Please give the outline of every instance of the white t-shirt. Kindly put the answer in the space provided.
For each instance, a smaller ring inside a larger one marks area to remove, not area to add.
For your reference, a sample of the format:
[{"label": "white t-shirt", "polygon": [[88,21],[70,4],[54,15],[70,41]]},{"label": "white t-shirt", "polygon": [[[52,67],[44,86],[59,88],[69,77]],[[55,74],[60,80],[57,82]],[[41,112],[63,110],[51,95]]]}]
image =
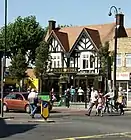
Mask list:
[{"label": "white t-shirt", "polygon": [[92,103],[93,103],[97,100],[98,94],[99,93],[95,90],[93,91],[91,91],[91,98],[90,98]]},{"label": "white t-shirt", "polygon": [[84,91],[82,89],[78,89],[78,95],[83,95]]},{"label": "white t-shirt", "polygon": [[114,98],[114,92],[109,92],[104,96],[110,96],[107,98],[111,98],[109,99]]},{"label": "white t-shirt", "polygon": [[38,94],[39,93],[34,92],[30,92],[28,96],[28,99],[33,98],[33,99],[37,98]]}]

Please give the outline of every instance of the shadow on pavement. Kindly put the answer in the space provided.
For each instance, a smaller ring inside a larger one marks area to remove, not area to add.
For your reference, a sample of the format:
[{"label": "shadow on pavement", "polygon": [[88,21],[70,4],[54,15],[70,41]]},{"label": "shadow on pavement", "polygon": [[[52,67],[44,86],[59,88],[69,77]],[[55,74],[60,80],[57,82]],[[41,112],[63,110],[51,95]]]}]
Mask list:
[{"label": "shadow on pavement", "polygon": [[62,113],[60,111],[52,110],[51,109],[50,113]]},{"label": "shadow on pavement", "polygon": [[6,122],[2,119],[0,119],[0,138],[3,138],[8,137],[15,134],[22,133],[23,133],[30,130],[35,128],[36,124],[34,125],[35,124],[31,125],[33,124],[6,124]]}]

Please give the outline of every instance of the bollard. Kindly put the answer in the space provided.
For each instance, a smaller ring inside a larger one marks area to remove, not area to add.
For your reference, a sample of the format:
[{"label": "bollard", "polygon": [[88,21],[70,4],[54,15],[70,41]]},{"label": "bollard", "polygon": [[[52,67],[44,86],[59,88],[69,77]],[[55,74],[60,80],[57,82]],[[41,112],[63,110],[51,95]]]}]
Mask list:
[{"label": "bollard", "polygon": [[41,101],[41,115],[46,121],[48,119],[49,115],[49,105],[47,101]]}]

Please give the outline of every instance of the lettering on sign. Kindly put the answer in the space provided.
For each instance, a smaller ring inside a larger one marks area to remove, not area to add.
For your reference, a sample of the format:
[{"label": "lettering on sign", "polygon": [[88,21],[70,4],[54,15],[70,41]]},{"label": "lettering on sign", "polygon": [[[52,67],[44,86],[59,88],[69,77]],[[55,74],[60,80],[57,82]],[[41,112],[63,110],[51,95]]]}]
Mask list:
[{"label": "lettering on sign", "polygon": [[[130,73],[128,72],[119,72],[121,73],[116,73],[116,80],[129,80],[130,78]],[[113,78],[113,72],[112,74],[112,80]]]},{"label": "lettering on sign", "polygon": [[64,73],[68,72],[66,73],[72,72],[76,72],[76,68],[55,68],[54,67],[53,72],[59,72],[57,73],[66,72]]}]

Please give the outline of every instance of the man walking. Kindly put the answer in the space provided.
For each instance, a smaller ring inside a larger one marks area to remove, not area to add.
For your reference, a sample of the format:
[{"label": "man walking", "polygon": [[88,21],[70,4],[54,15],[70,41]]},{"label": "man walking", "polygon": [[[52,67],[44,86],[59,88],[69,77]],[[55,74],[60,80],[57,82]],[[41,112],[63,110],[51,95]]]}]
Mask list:
[{"label": "man walking", "polygon": [[96,89],[95,91],[93,86],[91,89],[91,95],[88,111],[87,109],[87,114],[86,115],[90,116],[93,106],[96,105],[98,96],[98,93]]},{"label": "man walking", "polygon": [[33,119],[35,114],[36,113],[38,100],[38,93],[34,91],[36,90],[34,89],[32,89],[28,96],[28,100],[30,105],[31,113],[30,115]]},{"label": "man walking", "polygon": [[114,92],[112,90],[111,88],[108,93],[103,96],[107,99],[106,100],[105,113],[107,110],[108,113],[112,113],[113,112],[114,100]]}]

